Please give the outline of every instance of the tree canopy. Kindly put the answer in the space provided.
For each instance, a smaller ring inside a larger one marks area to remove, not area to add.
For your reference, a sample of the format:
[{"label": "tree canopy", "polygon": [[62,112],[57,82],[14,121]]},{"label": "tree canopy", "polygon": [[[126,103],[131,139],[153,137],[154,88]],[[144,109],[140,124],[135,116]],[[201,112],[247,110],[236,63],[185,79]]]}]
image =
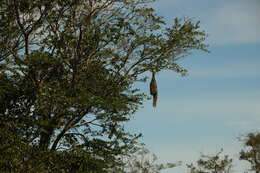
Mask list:
[{"label": "tree canopy", "polygon": [[256,172],[254,173],[259,173],[260,171],[260,133],[248,133],[244,139],[243,138],[244,144],[244,150],[243,148],[240,152],[240,158],[238,159],[243,160],[249,162],[251,166],[251,169],[249,170]]},{"label": "tree canopy", "polygon": [[211,156],[207,155],[202,155],[200,159],[197,162],[197,166],[194,166],[194,164],[189,164],[186,166],[190,169],[190,173],[230,173],[232,172],[231,169],[233,165],[232,163],[233,161],[234,160],[230,159],[228,155],[221,156],[221,155],[223,151],[221,148],[221,151],[216,154]]},{"label": "tree canopy", "polygon": [[[146,95],[133,85],[137,82],[145,82],[147,78],[147,72],[158,72],[162,70],[171,70],[184,75],[188,71],[177,64],[178,60],[195,50],[207,51],[207,47],[204,43],[206,36],[205,32],[200,29],[200,23],[187,18],[181,19],[175,18],[171,27],[167,27],[162,17],[158,16],[153,9],[148,6],[152,0],[14,0],[3,0],[0,5],[0,105],[1,150],[7,153],[3,157],[14,155],[17,161],[2,168],[6,170],[19,169],[27,164],[21,166],[20,162],[27,163],[28,169],[34,169],[32,165],[38,165],[36,170],[51,171],[58,170],[68,172],[73,168],[77,172],[95,169],[83,165],[92,165],[101,172],[106,168],[121,163],[117,156],[125,153],[134,146],[136,140],[140,135],[127,133],[124,128],[124,123],[130,120],[132,116],[140,107]],[[75,158],[70,161],[65,161],[67,157]],[[8,145],[7,139],[15,145]],[[56,164],[58,158],[63,161]],[[15,154],[19,151],[27,153]]]}]

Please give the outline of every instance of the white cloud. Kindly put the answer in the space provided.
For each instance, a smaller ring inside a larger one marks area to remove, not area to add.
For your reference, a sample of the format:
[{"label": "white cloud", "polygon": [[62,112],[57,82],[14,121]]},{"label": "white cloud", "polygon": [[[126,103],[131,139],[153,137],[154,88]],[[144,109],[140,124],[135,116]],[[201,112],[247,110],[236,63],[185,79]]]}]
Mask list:
[{"label": "white cloud", "polygon": [[209,33],[210,37],[210,43],[216,44],[220,44],[253,43],[260,42],[260,12],[259,14],[260,8],[260,4],[259,0],[250,0],[244,1],[236,1],[236,3],[228,4],[221,8],[217,10],[214,16],[209,19],[210,21],[205,25],[206,29]]},{"label": "white cloud", "polygon": [[256,43],[260,42],[260,1],[258,0],[243,0],[223,1],[219,1],[219,3],[213,3],[213,5],[205,0],[197,0],[196,3],[191,0],[159,0],[152,4],[152,8],[153,7],[158,10],[159,14],[162,15],[168,19],[168,22],[171,22],[171,19],[178,16],[181,17],[185,16],[194,17],[202,22],[203,27],[209,35],[209,44],[212,45],[214,44],[219,45],[228,44],[251,43]]}]

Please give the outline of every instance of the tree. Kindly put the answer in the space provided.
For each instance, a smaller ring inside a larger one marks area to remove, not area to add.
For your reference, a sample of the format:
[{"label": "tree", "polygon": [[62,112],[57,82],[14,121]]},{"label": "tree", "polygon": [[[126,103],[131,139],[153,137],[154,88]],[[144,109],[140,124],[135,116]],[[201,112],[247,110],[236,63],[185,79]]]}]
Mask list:
[{"label": "tree", "polygon": [[144,144],[142,144],[130,152],[129,153],[127,156],[123,155],[121,158],[124,164],[122,166],[118,167],[112,169],[111,172],[122,173],[159,173],[163,170],[176,167],[182,164],[180,163],[182,162],[173,163],[159,164],[158,161],[158,157],[147,149]]},{"label": "tree", "polygon": [[256,171],[254,172],[259,173],[260,171],[260,133],[250,133],[245,137],[244,142],[245,148],[240,151],[240,160],[244,160],[249,162],[251,165],[251,171]]},{"label": "tree", "polygon": [[[154,13],[153,9],[147,6],[150,0],[14,0],[3,0],[0,5],[0,127],[2,132],[7,128],[28,148],[39,155],[27,155],[26,160],[40,160],[42,153],[48,153],[55,158],[65,154],[75,157],[77,163],[81,163],[83,156],[93,159],[95,163],[100,162],[100,168],[104,168],[119,164],[118,155],[125,153],[134,146],[136,140],[140,135],[127,133],[124,129],[124,125],[139,108],[146,96],[133,85],[137,82],[145,82],[149,71],[158,72],[162,70],[171,70],[185,75],[186,70],[177,64],[177,60],[189,54],[194,49],[207,51],[207,46],[203,42],[206,37],[205,32],[200,30],[199,22],[194,22],[190,19],[175,19],[173,25],[167,29],[162,18]],[[49,162],[42,162],[45,168],[52,169],[56,165]],[[78,171],[86,169],[76,165]],[[61,166],[70,165],[65,162]],[[24,159],[22,153],[20,160]],[[1,133],[1,138],[5,135]],[[7,157],[3,155],[3,160]],[[10,125],[6,127],[5,123]]]},{"label": "tree", "polygon": [[227,154],[223,157],[220,156],[223,150],[220,151],[220,152],[213,156],[203,155],[201,157],[197,162],[198,167],[197,167],[192,164],[186,166],[190,169],[190,173],[229,173],[231,172],[232,164],[232,159],[229,158]]}]

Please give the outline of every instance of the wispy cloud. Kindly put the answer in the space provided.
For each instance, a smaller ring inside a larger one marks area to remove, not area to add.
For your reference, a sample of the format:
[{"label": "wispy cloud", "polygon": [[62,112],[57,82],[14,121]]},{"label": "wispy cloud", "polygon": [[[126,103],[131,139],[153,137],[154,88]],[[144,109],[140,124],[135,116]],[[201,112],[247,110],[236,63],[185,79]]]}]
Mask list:
[{"label": "wispy cloud", "polygon": [[[214,119],[233,120],[235,119],[243,121],[244,120],[256,121],[260,122],[260,99],[251,100],[241,97],[242,98],[236,97],[232,98],[224,97],[225,94],[218,96],[214,97],[214,93],[211,96],[205,98],[204,99],[202,95],[200,98],[189,98],[181,100],[171,99],[165,99],[160,101],[160,110],[162,110],[163,115],[168,115],[168,118],[172,116],[175,112],[174,118],[185,118],[183,119],[189,118],[194,119],[194,117],[201,118]],[[182,117],[178,117],[179,114]],[[223,95],[224,99],[222,97]]]},{"label": "wispy cloud", "polygon": [[260,0],[236,0],[224,1],[220,0],[215,2],[209,3],[205,0],[197,0],[196,3],[192,0],[158,0],[152,6],[158,10],[159,14],[167,18],[170,25],[172,18],[177,17],[182,17],[186,16],[191,17],[195,17],[196,20],[201,20],[203,27],[209,35],[209,45],[219,45],[247,43],[256,43],[260,42],[260,12]]},{"label": "wispy cloud", "polygon": [[231,4],[227,4],[221,8],[220,7],[212,17],[208,19],[210,21],[205,25],[210,35],[210,42],[214,44],[230,44],[249,43],[253,43],[260,42],[260,12],[259,14],[260,8],[260,0],[255,0],[245,1],[241,0]]},{"label": "wispy cloud", "polygon": [[[189,145],[184,147],[200,146],[207,145],[205,148],[212,146],[216,149],[215,144],[223,144],[222,140],[226,140],[228,144],[229,142],[236,139],[230,139],[230,136],[237,137],[240,135],[245,133],[259,130],[260,116],[260,99],[248,100],[244,98],[235,98],[231,99],[225,98],[224,99],[218,98],[206,99],[202,97],[192,99],[182,99],[178,98],[168,99],[164,98],[159,101],[158,108],[155,110],[151,109],[151,105],[146,105],[145,109],[139,112],[138,120],[136,120],[134,128],[142,131],[148,143],[152,143],[160,148],[159,145],[167,145],[164,143],[169,143],[169,145],[174,145],[178,144],[185,145],[186,141]],[[194,151],[201,151],[197,150]]]},{"label": "wispy cloud", "polygon": [[234,64],[232,65],[228,64],[230,65],[213,66],[209,67],[197,68],[193,68],[189,71],[190,77],[195,78],[236,78],[255,77],[260,77],[259,64]]}]

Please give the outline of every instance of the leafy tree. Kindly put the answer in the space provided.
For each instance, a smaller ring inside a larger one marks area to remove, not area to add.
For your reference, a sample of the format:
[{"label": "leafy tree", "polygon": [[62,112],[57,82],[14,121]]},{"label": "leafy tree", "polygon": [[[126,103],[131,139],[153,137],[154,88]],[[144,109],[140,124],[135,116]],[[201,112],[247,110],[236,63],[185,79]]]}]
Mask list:
[{"label": "leafy tree", "polygon": [[147,148],[145,148],[144,144],[140,144],[142,145],[137,148],[136,148],[130,152],[129,153],[128,155],[124,156],[121,157],[122,162],[124,163],[122,166],[111,169],[111,172],[122,173],[159,173],[163,170],[176,167],[180,165],[181,163],[182,162],[174,163],[170,163],[162,164],[157,163],[158,161],[158,157],[154,154],[150,152]]},{"label": "leafy tree", "polygon": [[245,137],[244,142],[245,148],[240,151],[240,160],[244,160],[249,162],[251,165],[251,171],[258,173],[260,172],[260,133],[250,133]]},{"label": "leafy tree", "polygon": [[[13,0],[2,0],[0,6],[0,123],[2,142],[6,147],[0,149],[4,151],[10,151],[14,156],[17,150],[16,145],[6,145],[8,140],[18,139],[23,144],[21,149],[33,151],[25,157],[24,152],[17,156],[17,163],[27,159],[29,167],[42,165],[44,171],[56,170],[54,163],[67,157],[75,158],[75,163],[81,163],[81,165],[94,165],[99,162],[100,173],[103,168],[112,167],[119,164],[118,155],[127,153],[135,144],[136,139],[141,135],[131,134],[124,130],[124,123],[130,120],[132,115],[138,110],[146,96],[133,86],[137,82],[145,82],[149,71],[158,72],[162,70],[171,70],[185,75],[186,70],[177,64],[177,60],[189,54],[194,49],[207,51],[207,47],[203,42],[206,37],[205,32],[200,30],[199,22],[194,22],[190,19],[175,19],[173,25],[167,29],[162,18],[154,13],[153,9],[146,6],[152,0]],[[74,170],[80,171],[98,169],[74,166]],[[68,161],[59,165],[65,167],[70,165]],[[8,157],[7,153],[1,156],[2,161]],[[65,172],[71,172],[64,168]],[[9,131],[9,135],[4,132]],[[13,169],[12,165],[9,169]]]},{"label": "leafy tree", "polygon": [[190,173],[229,173],[231,172],[232,164],[232,159],[229,158],[227,154],[223,157],[221,157],[221,154],[223,150],[220,151],[220,152],[213,156],[203,155],[201,157],[197,162],[197,167],[192,164],[187,165],[187,166],[190,170]]}]

